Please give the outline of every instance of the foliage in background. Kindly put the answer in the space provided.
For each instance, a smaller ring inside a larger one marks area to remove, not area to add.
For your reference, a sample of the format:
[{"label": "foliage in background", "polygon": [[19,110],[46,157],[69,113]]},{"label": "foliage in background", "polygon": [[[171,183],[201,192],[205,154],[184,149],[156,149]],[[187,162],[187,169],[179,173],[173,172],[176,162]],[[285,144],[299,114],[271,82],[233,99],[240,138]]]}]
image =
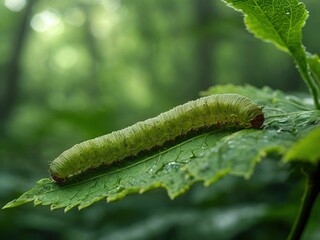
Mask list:
[{"label": "foliage in background", "polygon": [[[228,82],[241,83],[245,82],[260,86],[267,83],[277,88],[295,90],[302,86],[290,60],[286,55],[277,52],[271,46],[259,43],[244,31],[239,16],[223,6],[219,1],[195,1],[188,4],[183,1],[141,1],[136,2],[102,1],[83,4],[76,1],[55,3],[43,1],[39,2],[33,7],[30,33],[20,61],[22,72],[18,86],[19,92],[16,103],[4,126],[4,134],[0,141],[1,165],[1,203],[5,203],[33,185],[35,180],[46,176],[47,161],[74,143],[120,128],[190,99],[211,84]],[[173,202],[169,202],[162,192],[152,192],[139,196],[134,196],[117,203],[109,204],[108,211],[103,203],[80,214],[71,211],[68,218],[57,212],[47,215],[47,211],[41,208],[3,212],[0,227],[4,236],[19,238],[19,234],[33,240],[35,236],[85,239],[119,237],[126,239],[148,239],[156,236],[185,238],[195,236],[219,236],[223,239],[235,237],[263,239],[261,232],[277,232],[279,239],[285,238],[296,212],[301,189],[299,178],[293,178],[288,182],[288,170],[280,169],[272,160],[269,166],[266,162],[249,183],[228,177],[213,188],[194,187],[191,192]],[[1,33],[0,77],[4,80],[13,39],[14,28],[20,24],[19,15],[0,7],[1,15]],[[310,52],[319,52],[318,38],[314,30],[318,26],[317,13],[312,10],[319,8],[319,1],[306,1],[311,14],[304,32],[304,41]],[[306,239],[317,239],[318,234],[316,218],[311,218]],[[257,213],[252,218],[252,222],[241,219],[241,209]],[[0,95],[4,96],[7,81],[0,81]],[[44,24],[43,19],[50,19],[53,25]],[[97,50],[91,50],[91,42],[96,43]],[[101,58],[95,58],[94,51],[100,53]],[[205,218],[199,219],[203,212],[208,212]],[[237,198],[230,197],[231,190]],[[113,16],[117,21],[109,21]],[[260,206],[261,202],[270,206]],[[320,211],[316,207],[315,214]],[[172,209],[178,210],[172,214]],[[76,218],[81,224],[80,228]]]}]

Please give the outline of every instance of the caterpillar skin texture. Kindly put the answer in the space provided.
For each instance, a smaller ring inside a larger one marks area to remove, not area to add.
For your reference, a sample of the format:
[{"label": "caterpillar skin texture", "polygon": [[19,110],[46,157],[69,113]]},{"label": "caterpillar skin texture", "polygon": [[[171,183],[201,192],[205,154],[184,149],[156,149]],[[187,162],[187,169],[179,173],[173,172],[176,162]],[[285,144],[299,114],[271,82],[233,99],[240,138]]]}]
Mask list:
[{"label": "caterpillar skin texture", "polygon": [[65,151],[50,164],[49,170],[53,179],[59,183],[67,182],[69,178],[82,173],[90,169],[94,169],[104,165],[109,165],[115,162],[120,161],[128,157],[136,156],[139,152],[150,150],[157,146],[161,146],[170,141],[174,140],[178,137],[202,129],[213,127],[219,128],[224,127],[251,128],[260,128],[264,121],[264,116],[260,107],[247,97],[235,94],[216,94],[198,99],[176,107],[155,117],[135,124],[121,130],[80,143]]}]

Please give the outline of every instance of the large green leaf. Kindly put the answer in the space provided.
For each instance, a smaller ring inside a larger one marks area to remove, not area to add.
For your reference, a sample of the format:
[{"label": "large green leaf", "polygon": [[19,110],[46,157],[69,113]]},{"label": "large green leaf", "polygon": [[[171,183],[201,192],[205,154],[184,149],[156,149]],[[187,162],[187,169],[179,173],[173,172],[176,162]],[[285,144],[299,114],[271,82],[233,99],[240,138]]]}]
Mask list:
[{"label": "large green leaf", "polygon": [[245,15],[245,23],[249,31],[250,31],[258,38],[272,42],[279,48],[294,55],[305,55],[301,40],[302,36],[301,30],[308,16],[308,13],[305,8],[304,4],[297,0],[222,0],[237,10],[242,11]]},{"label": "large green leaf", "polygon": [[226,175],[234,175],[249,178],[252,174],[257,163],[263,158],[271,153],[282,155],[298,140],[318,125],[320,120],[320,111],[312,110],[312,106],[303,103],[309,99],[287,96],[280,92],[265,88],[261,90],[249,86],[243,87],[237,87],[229,85],[225,87],[221,86],[211,89],[210,92],[236,92],[250,97],[264,106],[264,111],[267,118],[263,130],[250,129],[242,130],[217,130],[200,135],[172,147],[135,160],[126,162],[121,166],[116,166],[107,171],[102,171],[86,176],[81,180],[70,185],[60,187],[49,178],[40,180],[34,188],[24,194],[19,198],[7,204],[4,208],[14,207],[32,201],[36,204],[50,205],[51,209],[62,208],[66,211],[76,206],[80,209],[89,206],[93,203],[105,198],[109,201],[118,200],[130,193],[141,193],[159,187],[165,188],[171,198],[175,198],[190,188],[195,182],[202,181],[207,185],[213,183]]},{"label": "large green leaf", "polygon": [[287,153],[284,157],[285,161],[303,161],[312,163],[316,163],[320,162],[320,151],[319,147],[320,141],[320,128],[317,128],[311,132],[304,138],[297,142]]},{"label": "large green leaf", "polygon": [[302,77],[308,86],[311,94],[312,94],[317,109],[319,109],[320,105],[318,97],[319,91],[319,87],[311,75],[309,62],[316,63],[311,58],[308,63],[306,50],[302,43],[302,29],[308,17],[308,13],[303,3],[297,0],[221,0],[223,1],[236,10],[241,11],[244,15],[245,22],[247,29],[255,35],[255,37],[271,42],[280,49],[288,53],[292,56],[299,71]]}]

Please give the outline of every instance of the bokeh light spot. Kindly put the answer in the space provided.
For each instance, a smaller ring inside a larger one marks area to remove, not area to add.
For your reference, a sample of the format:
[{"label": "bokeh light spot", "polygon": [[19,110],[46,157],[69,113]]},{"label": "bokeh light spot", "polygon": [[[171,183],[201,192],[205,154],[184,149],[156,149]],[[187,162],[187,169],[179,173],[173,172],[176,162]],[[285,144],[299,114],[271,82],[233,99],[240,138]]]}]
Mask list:
[{"label": "bokeh light spot", "polygon": [[22,10],[25,6],[26,4],[26,0],[5,0],[4,5],[10,10],[14,12],[18,12]]}]

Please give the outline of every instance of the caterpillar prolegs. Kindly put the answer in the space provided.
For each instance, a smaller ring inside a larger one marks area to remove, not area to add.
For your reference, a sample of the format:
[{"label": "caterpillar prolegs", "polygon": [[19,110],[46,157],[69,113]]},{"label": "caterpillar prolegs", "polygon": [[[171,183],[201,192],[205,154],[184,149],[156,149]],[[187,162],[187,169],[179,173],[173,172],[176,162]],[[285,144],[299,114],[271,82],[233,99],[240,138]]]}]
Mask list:
[{"label": "caterpillar prolegs", "polygon": [[236,94],[215,94],[192,101],[187,102],[157,116],[135,124],[131,126],[75,145],[71,148],[65,151],[50,163],[49,170],[53,179],[60,184],[67,182],[71,178],[80,174],[88,170],[104,166],[135,156],[140,153],[158,147],[162,146],[168,142],[173,141],[177,138],[202,129],[223,128],[227,127],[246,128],[260,128],[264,121],[264,115],[261,108],[249,98]]}]

